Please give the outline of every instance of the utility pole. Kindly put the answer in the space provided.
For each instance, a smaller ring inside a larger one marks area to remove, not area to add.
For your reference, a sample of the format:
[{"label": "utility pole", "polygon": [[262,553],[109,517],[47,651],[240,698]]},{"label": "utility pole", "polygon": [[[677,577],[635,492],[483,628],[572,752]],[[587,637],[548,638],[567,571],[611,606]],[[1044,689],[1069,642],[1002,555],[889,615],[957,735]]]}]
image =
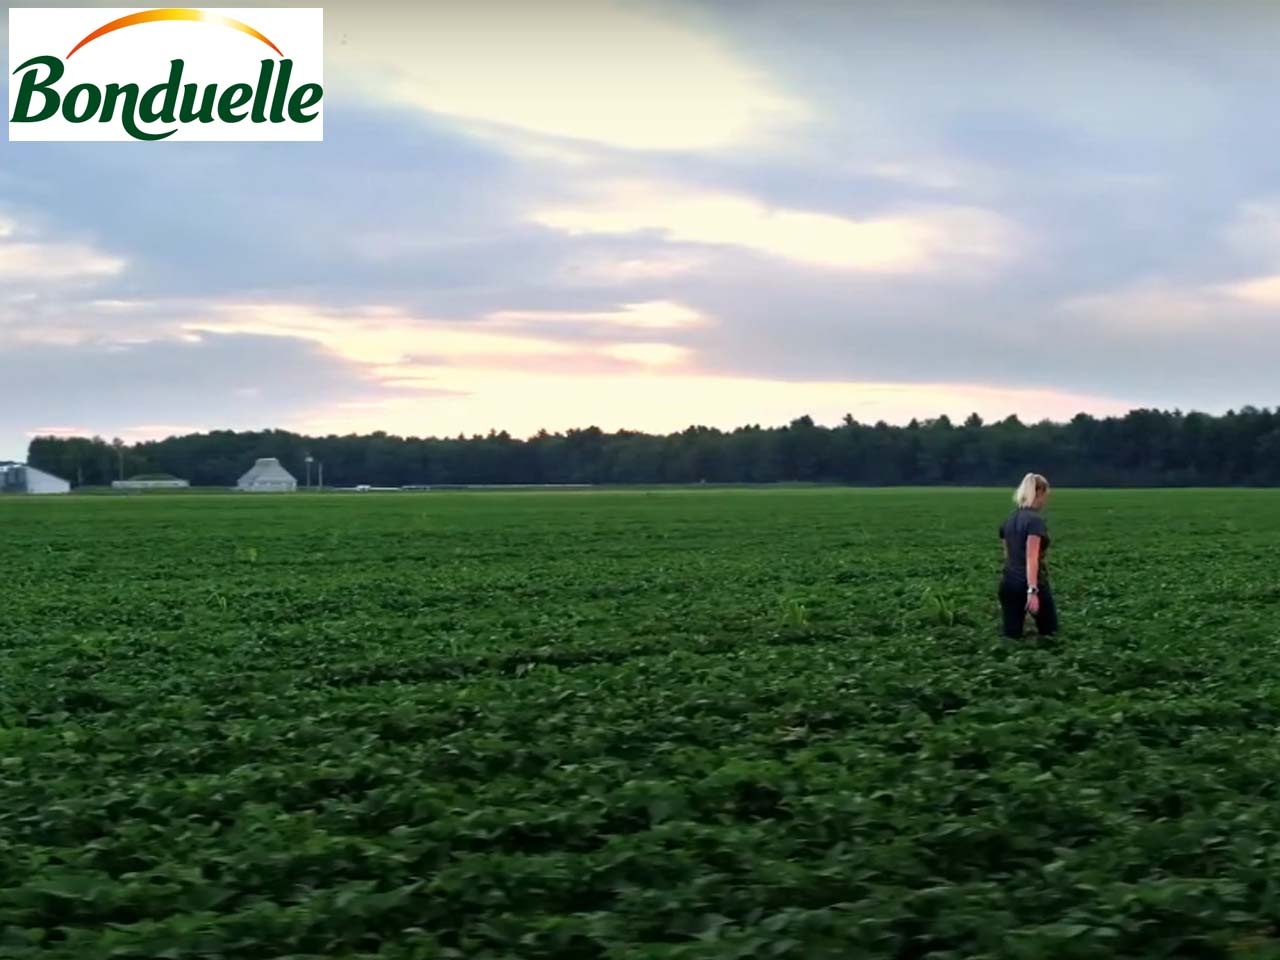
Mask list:
[{"label": "utility pole", "polygon": [[305,455],[306,471],[306,486],[308,490],[311,488],[311,469],[314,458],[309,454]]},{"label": "utility pole", "polygon": [[320,490],[322,491],[324,486],[323,479],[323,464],[321,461],[318,465],[319,479],[318,485]]}]

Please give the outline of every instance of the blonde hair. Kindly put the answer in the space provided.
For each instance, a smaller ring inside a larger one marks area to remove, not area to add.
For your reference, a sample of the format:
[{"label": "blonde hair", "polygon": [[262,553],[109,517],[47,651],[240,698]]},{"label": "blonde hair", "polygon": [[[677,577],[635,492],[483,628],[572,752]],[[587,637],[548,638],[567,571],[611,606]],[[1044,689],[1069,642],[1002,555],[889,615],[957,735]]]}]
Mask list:
[{"label": "blonde hair", "polygon": [[1014,500],[1017,506],[1021,508],[1030,508],[1038,496],[1048,493],[1050,486],[1048,480],[1042,475],[1035,473],[1027,473],[1015,491]]}]

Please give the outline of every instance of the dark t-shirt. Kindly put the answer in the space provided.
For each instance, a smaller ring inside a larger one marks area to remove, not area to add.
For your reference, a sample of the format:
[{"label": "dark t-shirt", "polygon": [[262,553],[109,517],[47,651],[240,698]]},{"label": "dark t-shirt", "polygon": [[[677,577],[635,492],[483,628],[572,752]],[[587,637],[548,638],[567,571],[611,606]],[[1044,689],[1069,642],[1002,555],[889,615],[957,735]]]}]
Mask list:
[{"label": "dark t-shirt", "polygon": [[1041,538],[1039,560],[1038,585],[1046,584],[1048,575],[1047,558],[1050,541],[1045,520],[1038,511],[1028,508],[1019,508],[1002,523],[999,530],[1000,536],[1008,545],[1008,557],[1005,567],[1005,576],[1022,585],[1026,585],[1026,544],[1028,535],[1037,535]]}]

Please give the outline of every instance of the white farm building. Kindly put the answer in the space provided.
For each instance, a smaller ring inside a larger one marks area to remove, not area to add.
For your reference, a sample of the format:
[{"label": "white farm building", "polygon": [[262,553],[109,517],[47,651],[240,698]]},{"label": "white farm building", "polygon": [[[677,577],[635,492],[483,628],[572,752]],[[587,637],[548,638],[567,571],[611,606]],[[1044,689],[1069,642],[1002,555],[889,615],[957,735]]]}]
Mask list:
[{"label": "white farm building", "polygon": [[185,489],[190,487],[189,481],[181,479],[173,478],[171,479],[140,479],[116,480],[112,482],[112,488],[118,490],[134,490],[138,491],[164,489]]},{"label": "white farm building", "polygon": [[251,468],[238,481],[237,490],[253,492],[295,492],[297,488],[297,481],[279,462],[277,458],[259,458]]},{"label": "white farm building", "polygon": [[0,461],[0,494],[65,494],[70,492],[71,486],[69,482],[39,469],[20,463],[8,461]]}]

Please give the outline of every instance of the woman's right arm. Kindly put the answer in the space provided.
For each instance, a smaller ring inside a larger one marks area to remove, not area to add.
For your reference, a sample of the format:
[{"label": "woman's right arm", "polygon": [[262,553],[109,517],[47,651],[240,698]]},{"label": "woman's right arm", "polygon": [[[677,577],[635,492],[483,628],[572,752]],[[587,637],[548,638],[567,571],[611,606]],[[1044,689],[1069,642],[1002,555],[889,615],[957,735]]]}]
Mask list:
[{"label": "woman's right arm", "polygon": [[1026,579],[1028,586],[1028,610],[1033,614],[1039,611],[1039,597],[1037,593],[1031,592],[1031,588],[1038,588],[1039,559],[1041,546],[1041,538],[1038,534],[1027,535],[1026,546]]}]

